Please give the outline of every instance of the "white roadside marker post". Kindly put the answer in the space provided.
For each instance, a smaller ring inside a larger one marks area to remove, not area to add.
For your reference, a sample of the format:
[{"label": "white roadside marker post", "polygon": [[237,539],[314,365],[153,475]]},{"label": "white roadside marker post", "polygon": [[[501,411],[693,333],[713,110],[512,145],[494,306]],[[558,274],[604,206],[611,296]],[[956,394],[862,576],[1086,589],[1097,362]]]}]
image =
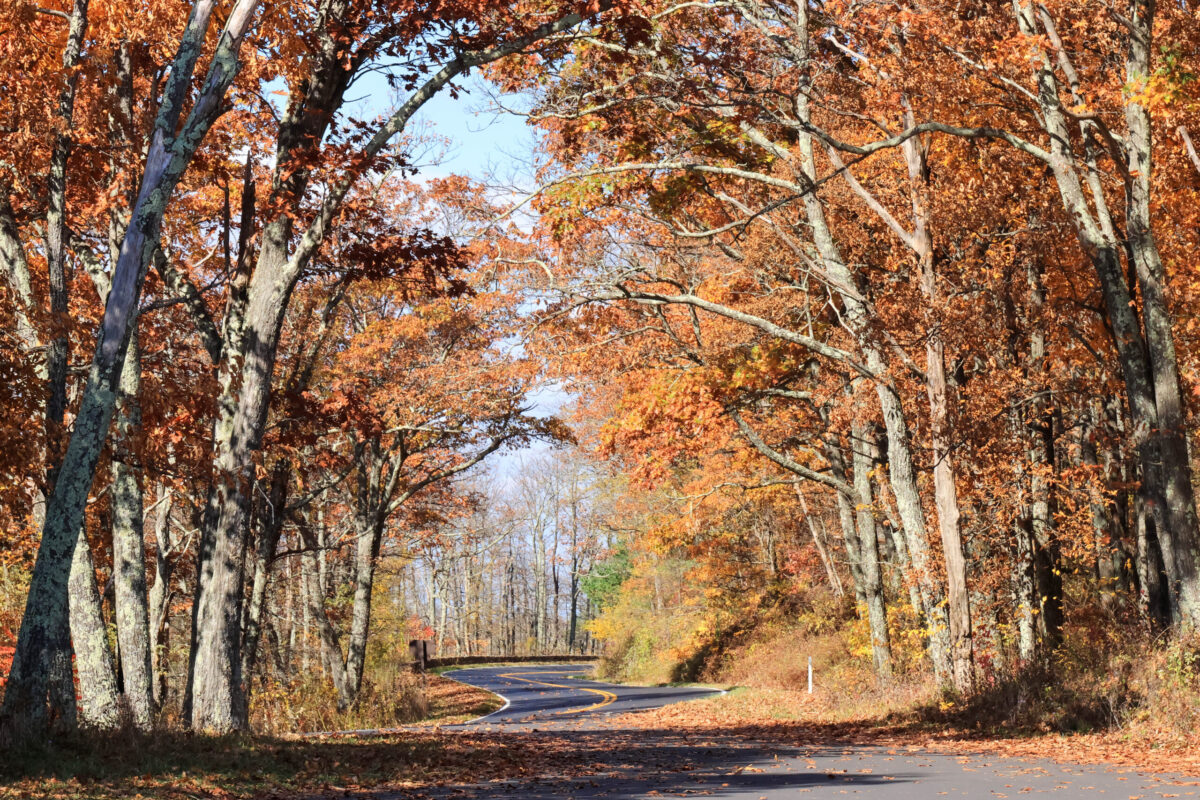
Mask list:
[{"label": "white roadside marker post", "polygon": [[808,658],[808,693],[811,694],[813,693],[813,673],[812,658],[810,655]]}]

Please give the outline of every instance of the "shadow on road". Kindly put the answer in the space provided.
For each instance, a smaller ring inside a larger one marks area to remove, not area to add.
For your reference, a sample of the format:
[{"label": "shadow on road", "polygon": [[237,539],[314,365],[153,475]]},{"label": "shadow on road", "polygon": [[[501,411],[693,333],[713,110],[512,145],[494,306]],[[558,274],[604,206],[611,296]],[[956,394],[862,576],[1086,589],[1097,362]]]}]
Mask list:
[{"label": "shadow on road", "polygon": [[891,800],[924,800],[941,796],[978,797],[1052,793],[1059,797],[1093,797],[1095,793],[1140,792],[1173,779],[1099,767],[1061,765],[1005,759],[984,753],[947,755],[840,739],[833,728],[825,739],[815,730],[792,729],[790,737],[779,729],[770,737],[758,726],[724,728],[717,732],[630,728],[615,724],[607,729],[536,730],[531,726],[501,726],[484,732],[459,730],[477,749],[478,780],[349,795],[364,800],[493,800],[516,797],[525,800],[653,800],[660,797],[700,797],[740,800],[789,800],[853,795]]},{"label": "shadow on road", "polygon": [[[516,797],[538,800],[573,798],[577,800],[685,796],[769,798],[793,797],[796,790],[823,787],[836,790],[860,790],[873,786],[908,781],[913,776],[902,770],[884,772],[858,768],[854,761],[862,754],[834,744],[785,746],[764,743],[733,729],[714,736],[673,731],[620,728],[585,730],[534,730],[527,726],[503,726],[482,735],[481,739],[496,747],[492,754],[506,761],[510,754],[523,760],[527,766],[518,777],[497,777],[479,782],[353,794],[364,799],[415,798],[477,800]],[[501,764],[481,758],[481,778]]]}]

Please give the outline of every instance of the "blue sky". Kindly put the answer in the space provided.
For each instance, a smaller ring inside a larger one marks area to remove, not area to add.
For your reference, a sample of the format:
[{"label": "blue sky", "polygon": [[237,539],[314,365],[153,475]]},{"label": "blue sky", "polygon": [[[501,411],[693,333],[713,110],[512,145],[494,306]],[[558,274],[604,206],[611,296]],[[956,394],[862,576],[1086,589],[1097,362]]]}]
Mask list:
[{"label": "blue sky", "polygon": [[[449,140],[439,163],[426,166],[419,175],[427,177],[461,173],[481,180],[494,172],[504,177],[528,159],[535,145],[535,135],[521,117],[495,109],[484,81],[477,76],[471,76],[462,82],[463,90],[455,99],[446,91],[440,92],[419,111],[409,129],[415,131],[424,127]],[[371,72],[356,82],[350,89],[348,106],[356,117],[369,118],[385,114],[396,104],[397,98],[380,75]]]}]

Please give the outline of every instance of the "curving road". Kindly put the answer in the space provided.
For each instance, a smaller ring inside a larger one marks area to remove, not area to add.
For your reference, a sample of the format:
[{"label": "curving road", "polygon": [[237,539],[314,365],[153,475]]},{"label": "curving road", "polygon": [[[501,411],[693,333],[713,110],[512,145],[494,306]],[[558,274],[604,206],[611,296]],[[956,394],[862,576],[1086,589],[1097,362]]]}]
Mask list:
[{"label": "curving road", "polygon": [[592,665],[538,665],[522,667],[509,666],[466,668],[445,673],[446,677],[493,692],[507,701],[504,708],[468,724],[522,725],[536,723],[544,726],[570,723],[572,727],[587,727],[590,722],[607,715],[656,708],[676,702],[719,695],[720,690],[691,687],[633,687],[599,682],[576,677],[591,670]]},{"label": "curving road", "polygon": [[[755,727],[714,730],[646,729],[609,715],[709,696],[717,692],[701,688],[625,687],[575,677],[589,667],[540,665],[461,669],[446,676],[495,692],[509,700],[500,711],[458,727],[465,732],[494,729],[504,748],[529,746],[532,759],[529,777],[470,784],[425,786],[391,793],[358,796],[375,800],[641,800],[698,796],[731,800],[792,800],[856,796],[884,800],[940,800],[944,798],[1014,798],[1031,795],[1059,798],[1200,798],[1200,780],[1178,775],[1157,775],[1130,768],[1061,764],[1044,760],[1003,758],[983,751],[967,754],[932,753],[913,746],[884,746],[831,740],[815,732],[782,738],[765,736]],[[555,752],[553,764],[537,763],[538,748]]]}]

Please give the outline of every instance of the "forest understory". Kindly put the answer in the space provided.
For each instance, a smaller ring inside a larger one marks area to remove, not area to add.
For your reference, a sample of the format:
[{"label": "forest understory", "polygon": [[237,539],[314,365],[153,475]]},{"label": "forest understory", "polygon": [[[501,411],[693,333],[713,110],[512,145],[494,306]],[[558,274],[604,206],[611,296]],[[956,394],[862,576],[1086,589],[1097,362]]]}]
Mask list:
[{"label": "forest understory", "polygon": [[[881,685],[870,666],[866,626],[842,605],[841,614],[817,615],[810,597],[790,597],[757,613],[742,626],[721,630],[686,661],[653,660],[637,664],[618,655],[603,662],[601,673],[635,683],[687,680],[723,687],[729,692],[714,699],[674,705],[633,717],[638,727],[714,732],[738,729],[767,740],[794,741],[797,737],[853,744],[879,744],[957,753],[987,752],[1007,756],[1052,759],[1070,763],[1106,763],[1193,775],[1200,767],[1200,675],[1197,671],[1197,642],[1123,633],[1113,636],[1113,619],[1068,620],[1063,645],[1047,663],[992,672],[976,692],[964,697],[939,686],[927,670],[918,669]],[[807,689],[809,656],[815,669],[812,694]],[[835,611],[824,597],[815,604]]]}]

